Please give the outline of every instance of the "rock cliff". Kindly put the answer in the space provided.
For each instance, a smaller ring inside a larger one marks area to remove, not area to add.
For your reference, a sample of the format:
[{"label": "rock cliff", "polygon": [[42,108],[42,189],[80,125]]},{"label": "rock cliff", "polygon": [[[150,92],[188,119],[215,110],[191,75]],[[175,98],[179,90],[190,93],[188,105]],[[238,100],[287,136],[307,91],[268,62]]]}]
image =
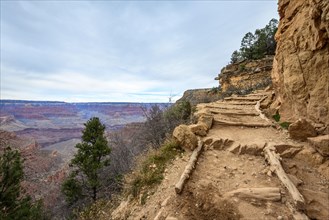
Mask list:
[{"label": "rock cliff", "polygon": [[239,91],[243,93],[247,93],[253,90],[261,88],[265,88],[266,86],[271,85],[271,73],[273,60],[273,56],[268,56],[262,59],[256,60],[243,60],[243,61],[228,65],[222,69],[218,76],[214,79],[219,81],[220,85],[223,93],[230,92]]},{"label": "rock cliff", "polygon": [[329,86],[328,88],[329,80],[329,0],[279,0],[279,6],[280,22],[276,35],[277,45],[276,54],[273,63],[272,80],[276,95],[275,101],[272,105],[272,108],[278,110],[283,121],[294,121],[300,118],[305,118],[310,121],[328,127],[324,133],[328,133],[329,115]]},{"label": "rock cliff", "polygon": [[206,103],[219,100],[221,97],[217,90],[217,88],[209,89],[194,89],[186,90],[183,95],[181,99],[180,99],[176,102],[184,101],[188,101],[193,105],[195,105],[201,103]]}]

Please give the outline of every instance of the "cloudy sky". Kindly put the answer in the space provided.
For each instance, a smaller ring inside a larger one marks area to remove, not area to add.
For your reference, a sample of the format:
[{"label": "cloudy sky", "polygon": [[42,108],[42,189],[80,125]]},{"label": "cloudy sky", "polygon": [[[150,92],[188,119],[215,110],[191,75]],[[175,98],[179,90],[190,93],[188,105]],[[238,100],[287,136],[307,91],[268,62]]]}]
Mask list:
[{"label": "cloudy sky", "polygon": [[277,9],[277,1],[230,1],[225,1],[97,1],[1,1],[1,99],[46,100],[52,100],[72,102],[99,101],[167,102],[171,94],[176,101],[186,89],[201,88],[209,88],[219,85],[214,79],[221,68],[229,62],[231,53],[240,47],[241,40],[245,33],[265,26],[271,18],[278,18]]}]

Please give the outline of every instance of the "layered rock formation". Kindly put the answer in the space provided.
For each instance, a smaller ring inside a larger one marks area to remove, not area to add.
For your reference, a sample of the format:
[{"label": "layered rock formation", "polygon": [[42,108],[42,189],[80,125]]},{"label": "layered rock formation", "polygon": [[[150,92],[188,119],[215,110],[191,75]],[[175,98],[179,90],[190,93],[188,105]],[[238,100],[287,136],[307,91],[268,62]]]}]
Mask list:
[{"label": "layered rock formation", "polygon": [[191,103],[192,105],[196,105],[200,103],[206,103],[216,101],[220,99],[221,97],[217,90],[217,88],[209,89],[194,89],[186,90],[183,95],[182,98],[177,101],[178,102],[183,101],[187,101]]},{"label": "layered rock formation", "polygon": [[214,79],[219,81],[219,83],[223,92],[238,91],[248,91],[266,87],[271,84],[271,73],[273,60],[273,56],[268,56],[262,59],[256,60],[243,60],[243,61],[228,65],[222,69],[218,76]]},{"label": "layered rock formation", "polygon": [[[274,88],[276,92],[276,99],[271,108],[278,110],[281,116],[281,120],[293,122],[299,118],[304,118],[315,123],[328,127],[329,121],[329,44],[329,0],[279,0],[279,6],[280,22],[276,35],[277,45],[276,54],[273,63],[272,79]],[[328,129],[323,133],[329,133]]]}]

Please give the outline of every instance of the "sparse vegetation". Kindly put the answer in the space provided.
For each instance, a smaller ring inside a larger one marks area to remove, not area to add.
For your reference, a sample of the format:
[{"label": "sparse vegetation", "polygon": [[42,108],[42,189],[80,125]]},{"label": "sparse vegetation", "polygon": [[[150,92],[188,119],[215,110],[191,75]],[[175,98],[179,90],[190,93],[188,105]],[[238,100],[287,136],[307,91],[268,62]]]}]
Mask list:
[{"label": "sparse vegetation", "polygon": [[210,91],[211,94],[216,94],[220,92],[221,90],[220,86],[216,87],[212,87]]},{"label": "sparse vegetation", "polygon": [[277,122],[278,122],[281,127],[285,129],[289,129],[288,128],[291,123],[289,122],[283,121],[285,122],[280,122],[281,117],[279,113],[277,113],[271,117],[276,121]]},{"label": "sparse vegetation", "polygon": [[163,144],[159,149],[151,151],[141,158],[138,167],[137,171],[133,174],[132,174],[130,183],[129,192],[131,194],[135,197],[146,187],[151,187],[162,182],[163,176],[164,171],[168,163],[169,162],[182,152],[182,150],[179,146],[174,140],[170,139]]},{"label": "sparse vegetation", "polygon": [[288,129],[288,128],[291,123],[289,122],[281,122],[280,125],[282,128],[287,129]]},{"label": "sparse vegetation", "polygon": [[0,219],[6,220],[17,219],[47,219],[46,215],[42,209],[42,202],[40,201],[32,202],[32,198],[30,196],[22,194],[21,182],[24,176],[21,155],[17,150],[13,150],[8,146],[1,155],[0,160]]},{"label": "sparse vegetation", "polygon": [[281,121],[280,120],[280,115],[281,114],[277,113],[271,117],[277,122]]},{"label": "sparse vegetation", "polygon": [[240,64],[239,66],[239,70],[242,71],[246,70],[246,66],[244,64]]}]

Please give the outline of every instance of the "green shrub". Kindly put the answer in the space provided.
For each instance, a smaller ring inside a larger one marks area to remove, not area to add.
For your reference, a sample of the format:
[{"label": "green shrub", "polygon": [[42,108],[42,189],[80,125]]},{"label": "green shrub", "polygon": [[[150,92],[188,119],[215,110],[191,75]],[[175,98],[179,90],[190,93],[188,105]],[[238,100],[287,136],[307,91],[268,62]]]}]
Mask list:
[{"label": "green shrub", "polygon": [[178,144],[173,140],[167,140],[159,149],[151,151],[144,157],[140,163],[139,168],[135,174],[133,174],[132,180],[130,184],[130,192],[134,197],[138,196],[142,189],[154,186],[160,183],[163,179],[163,174],[166,167],[168,163],[178,155],[182,151]]},{"label": "green shrub", "polygon": [[271,117],[277,122],[281,121],[280,120],[280,115],[281,114],[277,113]]},{"label": "green shrub", "polygon": [[288,128],[291,123],[289,122],[284,122],[280,123],[280,126],[285,129],[289,129]]},{"label": "green shrub", "polygon": [[244,64],[240,64],[239,67],[240,71],[242,71],[246,70],[246,66]]}]

